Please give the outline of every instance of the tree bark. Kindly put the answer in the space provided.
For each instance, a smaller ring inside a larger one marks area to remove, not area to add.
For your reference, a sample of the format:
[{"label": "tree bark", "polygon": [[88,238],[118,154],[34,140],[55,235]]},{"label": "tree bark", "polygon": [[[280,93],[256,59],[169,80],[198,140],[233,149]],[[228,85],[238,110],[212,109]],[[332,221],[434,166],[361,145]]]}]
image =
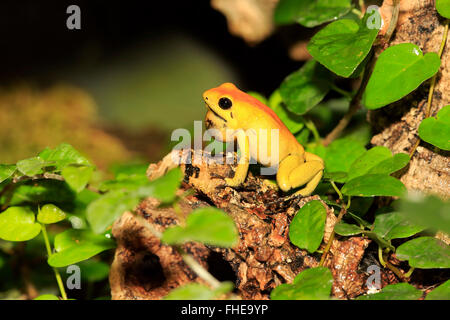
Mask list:
[{"label": "tree bark", "polygon": [[[415,91],[403,99],[388,106],[375,111],[370,111],[368,115],[369,120],[377,134],[372,138],[371,143],[388,147],[395,153],[403,152],[410,153],[418,140],[418,128],[425,115],[428,94],[431,81],[427,81]],[[424,54],[428,52],[438,52],[440,47],[443,36],[445,19],[439,16],[435,8],[435,1],[425,0],[416,0],[412,1],[401,1],[399,22],[390,42],[389,46],[407,42],[415,43],[423,50]],[[408,166],[400,173],[400,179],[409,190],[415,190],[435,194],[443,198],[450,198],[450,152],[441,150],[425,142],[421,141]],[[450,60],[448,38],[441,60],[441,67],[438,73],[432,101],[431,113],[432,117],[442,108],[450,103]],[[389,11],[384,4],[382,14],[389,15]],[[381,53],[383,48],[379,46],[377,54]],[[389,4],[393,1],[384,1]]]},{"label": "tree bark", "polygon": [[[189,253],[211,273],[221,281],[229,280],[235,284],[237,295],[243,299],[268,299],[271,289],[283,283],[292,283],[296,275],[304,269],[318,266],[320,253],[309,254],[306,250],[302,250],[290,243],[288,235],[290,222],[299,209],[311,200],[321,200],[318,196],[287,198],[280,198],[281,194],[263,180],[250,173],[241,189],[237,190],[225,186],[223,178],[233,173],[232,166],[205,159],[200,164],[180,164],[186,178],[179,193],[191,188],[196,192],[180,201],[182,215],[186,216],[195,208],[212,205],[222,209],[232,217],[238,229],[240,237],[239,244],[229,249],[219,248],[196,243],[189,243],[184,246],[184,251]],[[174,288],[190,282],[202,282],[183,261],[179,253],[170,246],[164,245],[139,222],[133,214],[127,212],[114,224],[112,232],[118,244],[110,274],[111,291],[113,299],[161,299]],[[331,269],[334,276],[333,295],[339,298],[351,298],[363,293],[368,289],[364,286],[367,275],[358,268],[370,240],[359,237],[343,238],[336,237],[324,265]],[[134,214],[145,218],[155,229],[161,232],[166,228],[180,223],[180,216],[171,208],[159,208],[157,200],[149,198],[140,204]],[[150,179],[154,179],[162,175],[169,169],[178,165],[172,156],[179,151],[173,151],[157,164],[150,165],[148,173]],[[336,219],[333,209],[322,202],[327,211],[327,217],[322,251],[328,241]]]}]

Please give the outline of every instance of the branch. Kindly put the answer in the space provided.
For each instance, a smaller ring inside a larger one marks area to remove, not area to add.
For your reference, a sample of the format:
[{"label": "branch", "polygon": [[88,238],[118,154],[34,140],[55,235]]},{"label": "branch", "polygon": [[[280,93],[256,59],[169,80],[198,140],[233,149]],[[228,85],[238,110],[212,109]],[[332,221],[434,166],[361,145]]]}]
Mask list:
[{"label": "branch", "polygon": [[[350,102],[349,108],[347,112],[339,122],[337,126],[330,132],[322,142],[323,145],[326,146],[336,139],[348,125],[351,119],[361,106],[361,99],[366,87],[371,74],[372,70],[375,60],[373,56],[372,56],[366,64],[362,80],[357,92]],[[373,55],[373,52],[368,54]]]}]

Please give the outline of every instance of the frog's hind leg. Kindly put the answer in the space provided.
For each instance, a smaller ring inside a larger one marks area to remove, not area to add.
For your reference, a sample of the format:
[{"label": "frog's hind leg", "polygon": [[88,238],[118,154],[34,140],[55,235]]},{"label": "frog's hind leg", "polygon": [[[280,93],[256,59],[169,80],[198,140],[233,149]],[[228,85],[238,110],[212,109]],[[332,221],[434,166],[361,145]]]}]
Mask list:
[{"label": "frog's hind leg", "polygon": [[307,196],[311,194],[315,189],[319,183],[323,175],[323,170],[320,170],[306,185],[305,187],[295,192],[295,195]]},{"label": "frog's hind leg", "polygon": [[323,162],[321,158],[313,154],[305,152],[304,158],[297,154],[290,155],[281,161],[277,175],[277,183],[283,191],[287,191],[291,189],[299,187],[306,184],[305,187],[295,193],[304,196],[311,194],[314,190],[322,178],[324,166]]}]

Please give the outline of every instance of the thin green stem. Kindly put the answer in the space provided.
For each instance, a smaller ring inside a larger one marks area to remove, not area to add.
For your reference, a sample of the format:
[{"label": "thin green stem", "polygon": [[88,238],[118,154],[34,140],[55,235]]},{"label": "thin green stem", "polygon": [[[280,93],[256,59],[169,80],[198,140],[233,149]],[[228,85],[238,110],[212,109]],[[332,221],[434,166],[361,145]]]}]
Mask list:
[{"label": "thin green stem", "polygon": [[386,265],[400,280],[404,281],[406,280],[404,274],[402,274],[402,271],[401,271],[393,265],[387,261],[386,260]]},{"label": "thin green stem", "polygon": [[332,83],[331,85],[331,89],[340,94],[344,96],[350,98],[348,99],[352,99],[353,96],[352,93],[342,89],[338,87],[334,84]]},{"label": "thin green stem", "polygon": [[212,288],[212,289],[216,289],[220,287],[220,282],[210,273],[201,265],[194,259],[192,255],[188,254],[182,250],[180,246],[175,246],[175,247],[177,251],[182,257],[185,263],[202,279],[209,284]]},{"label": "thin green stem", "polygon": [[352,12],[358,16],[359,17],[360,17],[364,14],[361,13],[363,12],[355,8],[354,9],[353,7]]},{"label": "thin green stem", "polygon": [[404,275],[405,279],[406,278],[412,277],[411,276],[415,269],[414,267],[411,267]]},{"label": "thin green stem", "polygon": [[[67,296],[61,276],[59,272],[56,267],[55,269],[53,266],[53,269],[58,286],[63,300],[67,300]],[[52,251],[48,236],[45,225],[41,223],[42,232],[48,256],[49,257],[51,257],[52,253]]]},{"label": "thin green stem", "polygon": [[384,260],[383,256],[382,247],[380,246],[378,246],[378,255],[380,264],[384,267],[386,267],[386,262]]},{"label": "thin green stem", "polygon": [[334,181],[330,181],[331,184],[334,189],[338,195],[340,200],[343,201],[343,196],[341,192],[337,187]]},{"label": "thin green stem", "polygon": [[[319,266],[323,266],[324,263],[327,255],[331,247],[333,241],[335,237],[335,233],[334,228],[342,219],[346,212],[347,212],[348,206],[344,205],[343,205],[338,216],[334,226],[327,244],[322,254],[321,259],[319,263]],[[335,189],[340,197],[340,199],[344,199],[342,198],[342,194],[340,191],[336,186],[332,180],[331,182],[332,184]],[[350,198],[349,196],[349,204],[350,202],[351,196]]]},{"label": "thin green stem", "polygon": [[365,9],[365,4],[364,0],[359,0],[359,7],[361,11],[364,11]]},{"label": "thin green stem", "polygon": [[305,125],[313,134],[314,138],[317,143],[319,143],[321,140],[320,134],[319,134],[317,129],[313,121],[311,120],[307,120],[306,122],[305,120]]},{"label": "thin green stem", "polygon": [[397,25],[399,13],[400,11],[400,0],[394,0],[393,3],[393,7],[392,11],[391,18],[388,28],[385,35],[385,42],[388,44],[394,31]]},{"label": "thin green stem", "polygon": [[[437,72],[432,78],[430,84],[430,86],[425,114],[424,118],[422,121],[427,118],[430,117],[431,113],[431,108],[433,99],[434,91],[436,84]],[[445,22],[444,32],[443,33],[443,37],[441,41],[440,48],[438,52],[439,57],[441,57],[443,53],[447,41],[449,26],[449,22],[448,18]],[[421,141],[420,137],[419,137],[409,154],[411,159],[414,154]]]}]

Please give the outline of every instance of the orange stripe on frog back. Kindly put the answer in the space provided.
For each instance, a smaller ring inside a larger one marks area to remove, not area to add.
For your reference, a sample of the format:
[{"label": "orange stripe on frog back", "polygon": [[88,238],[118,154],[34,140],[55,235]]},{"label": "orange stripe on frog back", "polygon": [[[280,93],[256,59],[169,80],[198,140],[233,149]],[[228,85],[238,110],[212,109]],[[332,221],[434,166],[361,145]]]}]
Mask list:
[{"label": "orange stripe on frog back", "polygon": [[230,84],[225,85],[221,85],[215,89],[219,94],[227,95],[240,101],[245,102],[256,107],[262,111],[270,115],[280,126],[285,128],[289,131],[285,125],[278,116],[271,108],[267,106],[257,99],[250,95],[242,91],[233,85],[233,87],[230,86]]}]

